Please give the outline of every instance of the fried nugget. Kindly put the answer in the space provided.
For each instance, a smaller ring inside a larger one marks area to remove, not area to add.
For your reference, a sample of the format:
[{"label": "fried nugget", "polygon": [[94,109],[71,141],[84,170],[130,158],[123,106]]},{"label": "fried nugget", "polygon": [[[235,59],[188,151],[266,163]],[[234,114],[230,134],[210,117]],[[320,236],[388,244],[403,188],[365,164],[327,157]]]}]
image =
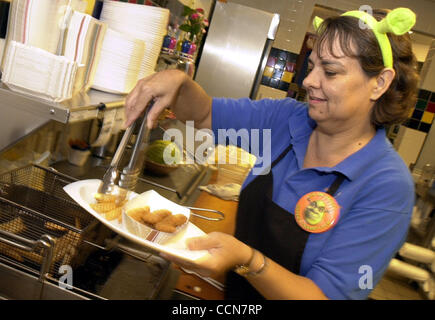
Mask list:
[{"label": "fried nugget", "polygon": [[182,214],[178,214],[173,216],[174,222],[176,226],[180,226],[187,222],[187,220],[188,220],[186,216]]},{"label": "fried nugget", "polygon": [[155,224],[154,228],[160,231],[168,233],[172,233],[176,231],[176,227],[174,225],[165,223],[162,221],[160,222]]},{"label": "fried nugget", "polygon": [[170,211],[166,209],[160,209],[143,215],[142,218],[142,219],[145,223],[150,224],[152,225],[157,223],[164,219],[166,217],[172,214],[171,211]]},{"label": "fried nugget", "polygon": [[181,214],[176,214],[178,215],[169,215],[159,222],[155,224],[155,229],[159,230],[160,231],[171,233],[175,232],[177,227],[182,225],[187,221],[187,217],[185,215]]},{"label": "fried nugget", "polygon": [[145,214],[150,213],[150,207],[148,206],[144,206],[146,207],[142,207],[130,209],[127,212],[128,215],[138,222],[143,223],[142,216]]},{"label": "fried nugget", "polygon": [[181,214],[176,214],[178,215],[172,215],[168,216],[160,222],[168,224],[173,225],[176,227],[177,227],[183,224],[187,221],[187,217],[185,215]]}]

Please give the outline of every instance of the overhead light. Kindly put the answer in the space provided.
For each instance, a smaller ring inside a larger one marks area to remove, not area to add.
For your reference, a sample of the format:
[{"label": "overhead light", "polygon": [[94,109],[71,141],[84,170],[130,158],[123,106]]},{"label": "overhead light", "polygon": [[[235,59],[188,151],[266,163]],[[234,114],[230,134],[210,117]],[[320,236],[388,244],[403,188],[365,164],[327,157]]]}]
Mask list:
[{"label": "overhead light", "polygon": [[407,32],[409,33],[407,34],[412,34],[414,32],[411,30]]}]

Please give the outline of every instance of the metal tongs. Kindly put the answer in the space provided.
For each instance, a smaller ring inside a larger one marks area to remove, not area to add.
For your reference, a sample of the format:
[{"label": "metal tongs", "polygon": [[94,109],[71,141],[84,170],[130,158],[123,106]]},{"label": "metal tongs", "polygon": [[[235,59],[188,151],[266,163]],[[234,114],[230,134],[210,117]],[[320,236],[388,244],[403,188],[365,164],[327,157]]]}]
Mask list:
[{"label": "metal tongs", "polygon": [[[149,104],[143,114],[131,125],[126,130],[116,151],[109,167],[105,173],[97,193],[104,194],[113,194],[118,196],[117,202],[123,201],[126,198],[128,190],[133,191],[137,184],[139,176],[144,164],[146,150],[149,144],[149,139],[151,130],[147,125],[147,116],[154,103],[153,99]],[[140,126],[129,163],[121,172],[118,168],[120,161],[127,145],[135,128],[135,127],[140,124]]]}]

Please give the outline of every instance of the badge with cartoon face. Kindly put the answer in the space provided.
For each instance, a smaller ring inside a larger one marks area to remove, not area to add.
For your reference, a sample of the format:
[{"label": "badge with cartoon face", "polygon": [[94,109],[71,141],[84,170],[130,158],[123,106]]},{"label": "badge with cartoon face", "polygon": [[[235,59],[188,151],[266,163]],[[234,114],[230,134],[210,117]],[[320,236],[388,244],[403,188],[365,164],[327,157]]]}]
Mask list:
[{"label": "badge with cartoon face", "polygon": [[312,233],[322,233],[332,228],[337,222],[339,218],[340,207],[334,197],[324,192],[315,191],[307,194],[300,198],[296,205],[295,212],[295,217],[296,221],[301,228]]}]

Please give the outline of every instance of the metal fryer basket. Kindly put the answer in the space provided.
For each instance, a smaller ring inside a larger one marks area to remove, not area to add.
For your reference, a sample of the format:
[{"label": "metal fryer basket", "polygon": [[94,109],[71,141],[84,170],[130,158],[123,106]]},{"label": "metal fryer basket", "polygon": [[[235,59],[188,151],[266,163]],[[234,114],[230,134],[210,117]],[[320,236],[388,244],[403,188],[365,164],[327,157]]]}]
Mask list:
[{"label": "metal fryer basket", "polygon": [[47,235],[54,239],[54,246],[48,271],[51,276],[58,278],[59,268],[63,265],[74,267],[74,258],[85,233],[97,224],[96,220],[70,198],[63,189],[64,186],[77,180],[51,169],[32,164],[0,175],[0,228],[1,234],[9,239],[4,240],[0,239],[0,255],[32,269],[42,269],[43,257],[43,248],[36,246],[31,252],[21,249],[19,245],[15,246],[9,244],[10,238],[15,240],[19,238],[36,242]]}]

